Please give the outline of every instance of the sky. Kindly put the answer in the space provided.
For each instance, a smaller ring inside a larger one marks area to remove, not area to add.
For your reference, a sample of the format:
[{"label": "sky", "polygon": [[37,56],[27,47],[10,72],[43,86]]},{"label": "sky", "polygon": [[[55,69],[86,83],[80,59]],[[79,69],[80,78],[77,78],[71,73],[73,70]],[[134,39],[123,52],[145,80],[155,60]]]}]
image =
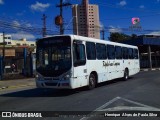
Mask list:
[{"label": "sky", "polygon": [[[89,0],[89,4],[95,4],[99,5],[99,14],[101,27],[106,28],[105,34],[106,40],[110,32],[119,32],[127,34],[139,34],[137,35],[144,34],[160,34],[160,23],[159,25],[160,17],[160,0]],[[59,29],[54,23],[54,19],[60,12],[56,5],[59,4],[60,0],[0,0],[0,33],[4,32],[12,35],[14,39],[20,39],[25,36],[27,39],[34,40],[37,38],[41,37],[42,21],[42,16],[44,13],[47,17],[46,20],[47,34],[59,34]],[[63,8],[63,15],[65,24],[64,25],[65,30],[65,34],[72,34],[72,19],[73,21],[72,12],[72,6],[68,6]],[[144,31],[131,31],[127,29],[131,26],[131,18],[136,17],[140,18],[140,25]],[[69,2],[72,4],[81,4],[81,0],[63,0],[63,2]]]}]

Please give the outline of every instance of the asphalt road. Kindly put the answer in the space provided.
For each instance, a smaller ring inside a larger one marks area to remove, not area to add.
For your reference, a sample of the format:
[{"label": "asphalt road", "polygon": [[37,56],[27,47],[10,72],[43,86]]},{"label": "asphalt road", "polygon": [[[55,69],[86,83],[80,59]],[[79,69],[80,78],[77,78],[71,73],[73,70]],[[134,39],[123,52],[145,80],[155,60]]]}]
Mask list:
[{"label": "asphalt road", "polygon": [[[65,90],[43,89],[39,89],[35,88],[14,92],[6,94],[0,95],[0,111],[91,111],[133,111],[155,111],[160,110],[160,71],[150,71],[146,72],[140,72],[139,74],[135,75],[127,81],[123,81],[118,79],[98,85],[98,87],[92,90],[88,90],[84,88],[73,90]],[[136,119],[152,120],[156,120],[160,119],[156,117],[142,117]],[[86,117],[81,117],[75,118],[77,119],[85,120],[86,119],[94,119],[98,120],[101,118],[94,117],[90,118]],[[129,118],[128,117],[122,118],[116,118],[119,120],[124,119],[122,120],[128,119],[130,120],[134,119],[133,117]],[[112,117],[111,119],[116,119]]]}]

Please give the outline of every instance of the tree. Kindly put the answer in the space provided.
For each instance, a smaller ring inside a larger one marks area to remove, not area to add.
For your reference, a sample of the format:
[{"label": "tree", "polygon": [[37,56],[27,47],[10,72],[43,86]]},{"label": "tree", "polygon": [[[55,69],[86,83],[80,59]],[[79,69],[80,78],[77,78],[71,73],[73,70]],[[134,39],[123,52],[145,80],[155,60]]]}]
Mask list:
[{"label": "tree", "polygon": [[122,42],[122,41],[132,38],[130,36],[122,33],[111,33],[109,39],[111,40],[109,41],[118,42]]},{"label": "tree", "polygon": [[134,39],[138,37],[136,34],[132,34],[131,37],[131,39]]}]

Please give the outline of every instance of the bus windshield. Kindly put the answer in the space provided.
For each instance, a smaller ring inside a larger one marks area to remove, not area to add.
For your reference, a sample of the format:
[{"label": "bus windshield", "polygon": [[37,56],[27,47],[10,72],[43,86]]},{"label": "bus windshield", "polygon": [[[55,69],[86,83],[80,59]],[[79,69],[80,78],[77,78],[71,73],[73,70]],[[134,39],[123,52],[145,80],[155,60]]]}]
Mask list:
[{"label": "bus windshield", "polygon": [[51,77],[55,77],[59,76],[64,73],[71,69],[71,62],[72,64],[71,57],[71,42],[70,37],[64,36],[66,37],[58,37],[46,38],[42,39],[37,42],[37,53],[36,51],[37,57],[37,63],[36,68],[37,72],[38,72],[44,76]]}]

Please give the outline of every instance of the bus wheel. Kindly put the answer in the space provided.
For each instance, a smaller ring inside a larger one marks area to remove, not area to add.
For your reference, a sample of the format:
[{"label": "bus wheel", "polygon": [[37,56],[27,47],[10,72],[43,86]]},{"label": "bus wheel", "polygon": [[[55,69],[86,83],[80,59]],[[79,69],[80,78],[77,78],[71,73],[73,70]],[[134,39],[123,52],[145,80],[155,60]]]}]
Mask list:
[{"label": "bus wheel", "polygon": [[128,69],[125,69],[124,75],[123,79],[126,80],[128,80],[129,76],[129,72]]},{"label": "bus wheel", "polygon": [[89,79],[89,86],[88,87],[90,90],[95,88],[96,84],[96,78],[94,74],[90,74]]}]

